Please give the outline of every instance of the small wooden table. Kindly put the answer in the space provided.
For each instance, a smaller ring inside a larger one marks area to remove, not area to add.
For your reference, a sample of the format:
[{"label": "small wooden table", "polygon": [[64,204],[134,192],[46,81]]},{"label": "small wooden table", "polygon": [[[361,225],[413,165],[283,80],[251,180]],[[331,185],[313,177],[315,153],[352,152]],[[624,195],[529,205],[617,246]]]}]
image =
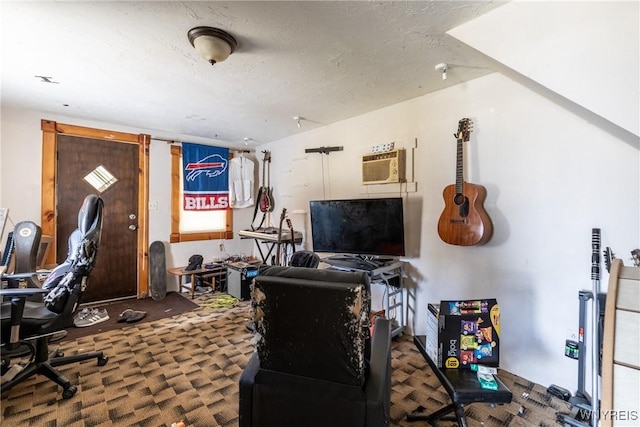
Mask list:
[{"label": "small wooden table", "polygon": [[[221,282],[227,278],[227,263],[218,263],[216,264],[208,264],[202,268],[194,270],[185,270],[186,266],[170,268],[166,271],[169,273],[178,277],[179,281],[180,290],[185,289],[190,291],[192,300],[195,296],[196,280],[197,276],[203,278],[205,283],[208,283],[215,290],[215,278],[219,277]],[[190,277],[190,282],[185,282],[184,277]]]}]

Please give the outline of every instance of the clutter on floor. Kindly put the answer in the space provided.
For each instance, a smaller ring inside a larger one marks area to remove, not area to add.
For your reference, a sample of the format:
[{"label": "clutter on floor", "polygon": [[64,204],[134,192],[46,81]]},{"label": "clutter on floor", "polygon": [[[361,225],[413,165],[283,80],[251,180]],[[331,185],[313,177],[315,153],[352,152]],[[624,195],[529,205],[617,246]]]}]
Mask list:
[{"label": "clutter on floor", "polygon": [[[74,326],[81,328],[90,326],[107,321],[110,317],[106,309],[94,308],[84,308],[74,316]],[[143,311],[139,311],[131,309],[125,309],[117,318],[117,323],[134,323],[146,318],[147,313]]]},{"label": "clutter on floor", "polygon": [[212,287],[208,286],[204,286],[196,285],[195,291],[199,293],[212,293],[213,291]]},{"label": "clutter on floor", "polygon": [[[114,301],[98,305],[91,306],[107,310],[110,316],[109,320],[87,327],[80,328],[74,327],[67,330],[68,334],[63,340],[77,339],[83,337],[116,329],[126,328],[132,326],[139,327],[145,323],[159,320],[164,318],[178,315],[191,310],[197,309],[200,307],[191,301],[188,297],[177,292],[168,292],[165,298],[161,300],[155,300],[151,298],[129,299]],[[127,310],[136,311],[145,313],[143,318],[141,314],[132,319],[128,324],[125,319],[118,322],[119,316]],[[77,310],[79,311],[84,307],[81,307]]]},{"label": "clutter on floor", "polygon": [[118,317],[117,322],[120,323],[126,322],[127,323],[134,323],[139,321],[146,317],[146,312],[142,311],[138,311],[131,309],[125,309]]},{"label": "clutter on floor", "polygon": [[200,305],[211,308],[229,308],[234,307],[238,304],[239,300],[231,295],[226,294],[222,294],[209,299]]},{"label": "clutter on floor", "polygon": [[84,308],[74,316],[74,325],[77,327],[86,327],[90,326],[106,321],[110,318],[106,309],[90,308]]}]

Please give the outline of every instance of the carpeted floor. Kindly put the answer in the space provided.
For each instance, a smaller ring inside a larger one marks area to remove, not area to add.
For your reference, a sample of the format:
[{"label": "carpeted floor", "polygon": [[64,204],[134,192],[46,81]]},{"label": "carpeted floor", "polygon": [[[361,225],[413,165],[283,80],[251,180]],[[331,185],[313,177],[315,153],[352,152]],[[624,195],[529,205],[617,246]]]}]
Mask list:
[{"label": "carpeted floor", "polygon": [[[246,325],[250,315],[248,302],[242,302],[235,307],[226,309],[206,307],[212,296],[206,294],[195,299],[202,307],[170,317],[62,342],[59,348],[67,354],[82,351],[103,350],[109,357],[108,365],[100,367],[92,360],[59,368],[78,388],[78,393],[68,401],[61,398],[61,388],[39,375],[1,395],[2,425],[63,427],[84,426],[168,426],[182,419],[187,426],[238,426],[238,379],[254,349]],[[421,406],[430,412],[448,403],[448,397],[409,337],[394,339],[392,358],[391,426],[425,426],[425,422],[410,423],[405,420],[406,414]],[[467,407],[468,426],[555,426],[555,412],[566,411],[565,403],[546,394],[544,388],[502,370],[499,376],[514,394],[512,404],[493,407],[485,404],[475,404]],[[439,424],[450,427],[456,423],[446,421]]]}]

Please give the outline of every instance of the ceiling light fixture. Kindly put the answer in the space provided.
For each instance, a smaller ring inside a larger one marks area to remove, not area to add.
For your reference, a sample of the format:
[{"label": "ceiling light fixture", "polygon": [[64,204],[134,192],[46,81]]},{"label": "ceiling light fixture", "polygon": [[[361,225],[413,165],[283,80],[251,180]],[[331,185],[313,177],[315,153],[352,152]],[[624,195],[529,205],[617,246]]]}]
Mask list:
[{"label": "ceiling light fixture", "polygon": [[297,122],[297,127],[300,128],[301,128],[301,121],[305,119],[304,118],[299,116],[294,116],[293,119],[294,120]]},{"label": "ceiling light fixture", "polygon": [[230,54],[233,53],[237,46],[235,38],[228,33],[220,29],[204,26],[199,26],[188,31],[188,38],[191,44],[203,58],[213,65],[217,62],[221,62],[227,59]]}]

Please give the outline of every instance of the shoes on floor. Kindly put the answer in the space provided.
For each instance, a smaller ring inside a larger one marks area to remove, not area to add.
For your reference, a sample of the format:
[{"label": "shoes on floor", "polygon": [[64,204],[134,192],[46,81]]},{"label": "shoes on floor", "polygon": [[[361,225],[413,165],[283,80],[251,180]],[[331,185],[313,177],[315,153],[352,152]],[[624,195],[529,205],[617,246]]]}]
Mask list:
[{"label": "shoes on floor", "polygon": [[126,322],[127,323],[134,323],[146,317],[146,312],[141,311],[137,311],[130,309],[125,309],[118,317],[117,322],[120,323]]},{"label": "shoes on floor", "polygon": [[126,309],[118,316],[117,321],[118,323],[122,323],[127,321],[128,317],[135,311],[131,309]]},{"label": "shoes on floor", "polygon": [[50,343],[59,341],[65,337],[66,337],[67,333],[67,331],[65,330],[61,330],[54,333],[48,338],[48,342]]},{"label": "shoes on floor", "polygon": [[85,308],[74,316],[74,325],[77,327],[86,327],[103,322],[110,319],[106,309],[90,308]]}]

